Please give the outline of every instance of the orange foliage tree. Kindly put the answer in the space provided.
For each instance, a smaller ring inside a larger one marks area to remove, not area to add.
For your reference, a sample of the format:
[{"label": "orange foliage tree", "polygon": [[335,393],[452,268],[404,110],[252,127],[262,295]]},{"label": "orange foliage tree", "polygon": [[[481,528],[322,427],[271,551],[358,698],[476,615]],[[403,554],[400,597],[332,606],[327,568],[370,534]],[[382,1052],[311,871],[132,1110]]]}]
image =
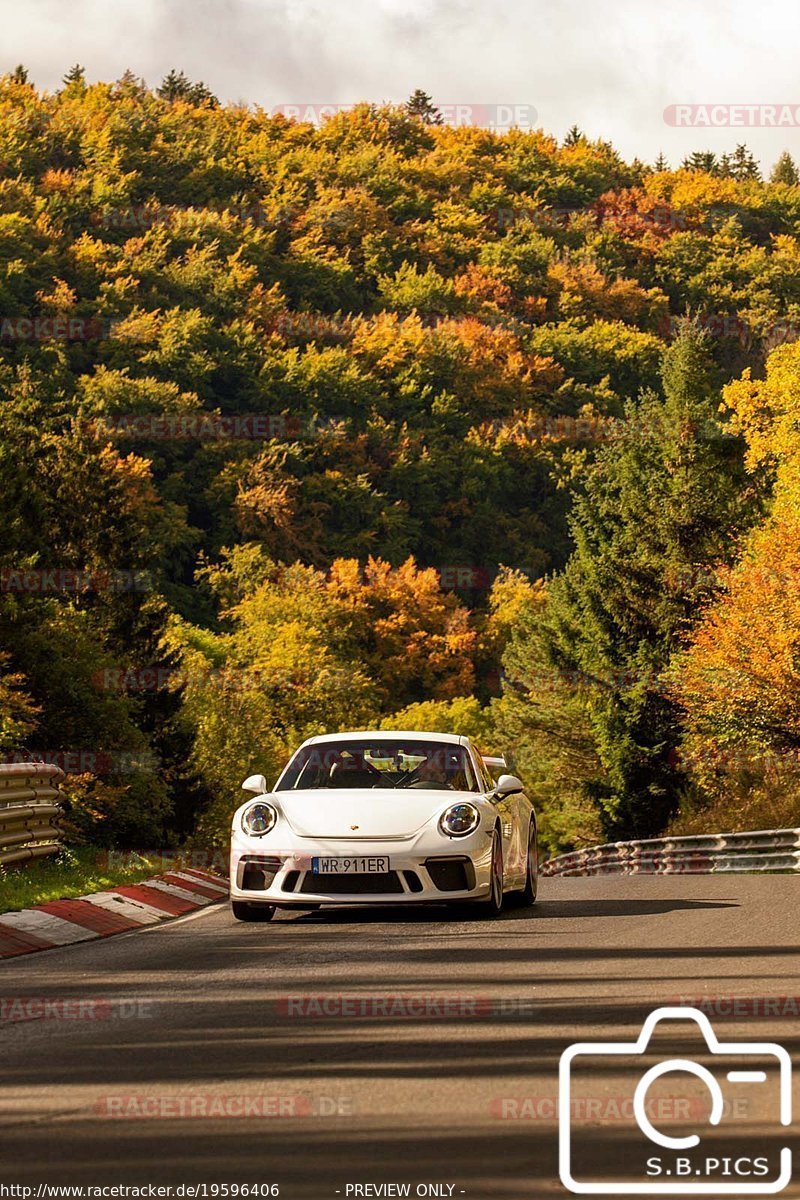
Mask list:
[{"label": "orange foliage tree", "polygon": [[726,590],[697,627],[687,650],[672,668],[672,687],[687,715],[686,757],[697,778],[706,785],[738,775],[757,780],[795,777],[800,756],[800,346],[790,345],[775,351],[768,360],[765,380],[752,380],[749,370],[723,392],[736,428],[746,436],[748,465],[753,472],[768,472],[773,484],[773,497],[767,519],[752,533],[740,562],[725,576]]}]

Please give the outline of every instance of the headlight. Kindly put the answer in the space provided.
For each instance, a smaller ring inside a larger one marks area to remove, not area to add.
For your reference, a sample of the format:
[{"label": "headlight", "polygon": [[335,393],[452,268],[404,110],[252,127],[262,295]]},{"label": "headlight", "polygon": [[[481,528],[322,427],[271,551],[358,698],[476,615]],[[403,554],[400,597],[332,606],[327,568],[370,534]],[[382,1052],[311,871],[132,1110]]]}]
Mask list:
[{"label": "headlight", "polygon": [[259,837],[268,833],[275,826],[278,816],[277,811],[271,804],[264,802],[257,802],[248,806],[244,811],[241,818],[241,826],[243,831],[250,836]]},{"label": "headlight", "polygon": [[458,837],[465,836],[473,832],[478,826],[480,822],[480,812],[474,804],[467,802],[461,802],[453,805],[447,809],[440,819],[440,828],[447,835],[451,837]]}]

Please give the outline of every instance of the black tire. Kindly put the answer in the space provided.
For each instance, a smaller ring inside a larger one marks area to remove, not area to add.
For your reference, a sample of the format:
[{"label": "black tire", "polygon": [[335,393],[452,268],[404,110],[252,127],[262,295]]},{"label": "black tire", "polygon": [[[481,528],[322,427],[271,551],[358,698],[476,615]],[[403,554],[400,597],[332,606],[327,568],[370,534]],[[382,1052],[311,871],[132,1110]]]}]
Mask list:
[{"label": "black tire", "polygon": [[502,912],[504,896],[503,891],[503,861],[502,842],[499,831],[495,829],[492,841],[492,864],[490,894],[486,900],[481,901],[475,906],[479,915],[484,918],[495,918]]},{"label": "black tire", "polygon": [[535,902],[537,897],[538,883],[538,844],[536,827],[532,821],[529,829],[527,861],[526,880],[524,888],[511,893],[515,903],[522,907],[531,907]]},{"label": "black tire", "polygon": [[255,904],[233,900],[231,904],[232,915],[236,920],[246,922],[266,922],[271,921],[276,911],[275,905],[261,904]]}]

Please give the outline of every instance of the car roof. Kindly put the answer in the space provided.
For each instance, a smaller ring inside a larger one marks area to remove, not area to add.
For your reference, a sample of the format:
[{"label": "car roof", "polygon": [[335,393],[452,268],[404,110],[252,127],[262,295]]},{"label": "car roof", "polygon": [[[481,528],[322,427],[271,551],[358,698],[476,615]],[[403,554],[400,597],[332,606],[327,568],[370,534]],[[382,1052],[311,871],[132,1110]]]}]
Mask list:
[{"label": "car roof", "polygon": [[429,741],[440,741],[444,743],[465,745],[470,740],[465,736],[448,733],[407,730],[356,730],[316,736],[307,739],[302,746],[333,742],[341,740],[369,738],[379,738],[383,740],[405,740],[411,738]]}]

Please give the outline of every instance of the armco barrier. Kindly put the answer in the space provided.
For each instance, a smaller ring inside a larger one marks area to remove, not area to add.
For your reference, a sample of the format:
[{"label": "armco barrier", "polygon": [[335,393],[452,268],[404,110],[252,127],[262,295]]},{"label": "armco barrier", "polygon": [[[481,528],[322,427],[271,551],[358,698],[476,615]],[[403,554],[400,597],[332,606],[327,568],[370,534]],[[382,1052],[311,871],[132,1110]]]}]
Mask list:
[{"label": "armco barrier", "polygon": [[0,865],[22,862],[47,856],[58,851],[60,847],[60,832],[58,825],[63,797],[56,786],[64,772],[56,765],[41,763],[0,764]]},{"label": "armco barrier", "polygon": [[561,855],[544,862],[540,872],[545,876],[579,876],[617,874],[657,874],[686,873],[690,874],[800,871],[800,829],[786,829],[664,838],[611,843]]}]

